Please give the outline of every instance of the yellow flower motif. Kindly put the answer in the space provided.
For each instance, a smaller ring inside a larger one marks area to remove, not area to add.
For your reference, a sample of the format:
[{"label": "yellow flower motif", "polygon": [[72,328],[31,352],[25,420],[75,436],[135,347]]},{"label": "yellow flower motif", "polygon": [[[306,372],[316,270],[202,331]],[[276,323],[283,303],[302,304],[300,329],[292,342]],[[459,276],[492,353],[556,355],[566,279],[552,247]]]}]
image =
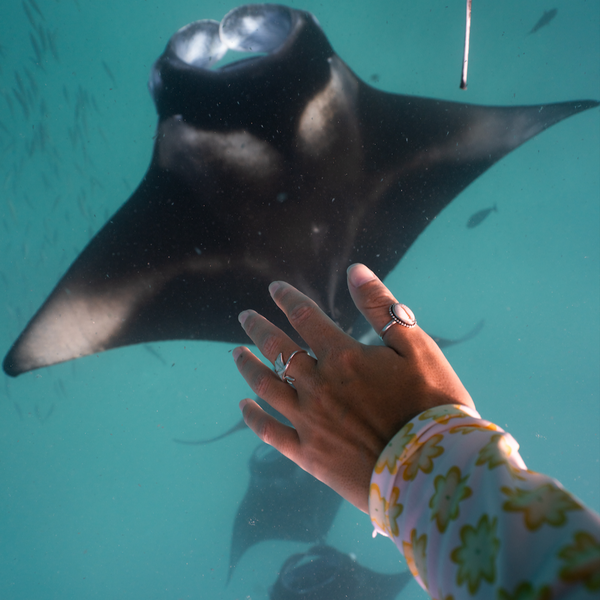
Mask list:
[{"label": "yellow flower motif", "polygon": [[413,480],[417,475],[419,470],[426,474],[430,473],[433,469],[433,460],[444,452],[443,448],[436,445],[444,438],[441,434],[436,434],[422,444],[417,442],[411,446],[411,450],[415,448],[414,452],[405,462],[406,467],[403,476],[405,481]]},{"label": "yellow flower motif", "polygon": [[381,474],[386,467],[391,475],[396,474],[400,460],[406,448],[416,437],[414,433],[410,433],[414,427],[414,423],[409,423],[390,441],[382,453],[374,469],[376,474]]},{"label": "yellow flower motif", "polygon": [[436,422],[443,425],[447,424],[451,419],[460,418],[468,418],[472,416],[470,415],[460,409],[458,405],[445,405],[434,407],[425,411],[418,416],[420,421],[432,419]]},{"label": "yellow flower motif", "polygon": [[570,582],[574,582],[581,581],[589,592],[595,592],[600,590],[600,542],[590,534],[584,531],[578,531],[573,536],[574,544],[566,546],[558,553],[558,557],[564,560],[566,564],[560,571],[560,577],[563,581]]},{"label": "yellow flower motif", "polygon": [[571,495],[553,484],[545,484],[532,490],[524,490],[517,488],[502,487],[501,491],[510,498],[503,505],[503,509],[508,512],[524,512],[525,527],[531,531],[536,531],[545,523],[555,527],[563,526],[567,520],[565,513],[570,510],[581,510],[581,505],[575,501]]},{"label": "yellow flower motif", "polygon": [[369,510],[372,522],[379,530],[383,531],[389,535],[389,534],[386,522],[386,500],[382,498],[379,486],[373,482],[370,486],[369,505]]},{"label": "yellow flower motif", "polygon": [[460,534],[462,545],[456,548],[451,552],[450,557],[453,562],[459,565],[456,582],[460,586],[466,582],[471,595],[477,594],[482,578],[492,585],[496,578],[496,568],[495,561],[500,545],[500,540],[496,536],[497,516],[490,522],[488,515],[484,514],[480,519],[476,528],[466,525],[461,528]]},{"label": "yellow flower motif", "polygon": [[450,434],[460,433],[466,435],[475,431],[499,431],[499,427],[492,423],[489,423],[486,425],[475,423],[466,425],[459,425],[452,427],[449,431]]},{"label": "yellow flower motif", "polygon": [[522,480],[526,478],[520,474],[520,470],[512,465],[508,459],[513,450],[506,438],[502,434],[492,435],[489,442],[479,451],[478,458],[476,462],[477,467],[488,464],[488,468],[491,470],[499,466],[505,466],[513,478]]},{"label": "yellow flower motif", "polygon": [[399,537],[399,530],[397,520],[403,511],[403,505],[398,503],[399,493],[399,488],[395,487],[392,488],[392,493],[389,504],[385,498],[382,498],[380,490],[377,484],[371,484],[369,504],[372,522],[389,536]]},{"label": "yellow flower motif", "polygon": [[552,594],[549,586],[546,585],[541,587],[537,592],[529,582],[521,582],[512,595],[501,587],[498,592],[497,600],[551,600]]},{"label": "yellow flower motif", "polygon": [[432,510],[431,520],[436,519],[438,529],[441,534],[445,532],[450,521],[459,517],[459,503],[472,495],[472,491],[466,484],[468,479],[468,475],[461,479],[461,472],[458,467],[454,466],[450,468],[445,477],[441,475],[436,476],[434,483],[435,492],[429,501],[429,506]]},{"label": "yellow flower motif", "polygon": [[411,530],[411,542],[402,541],[403,553],[409,568],[414,577],[420,579],[426,589],[428,589],[428,582],[426,558],[427,544],[427,536],[425,533],[418,539],[416,529]]},{"label": "yellow flower motif", "polygon": [[398,503],[399,495],[399,488],[393,486],[392,493],[388,506],[387,512],[389,528],[395,538],[399,536],[399,530],[397,520],[403,511],[403,504]]}]

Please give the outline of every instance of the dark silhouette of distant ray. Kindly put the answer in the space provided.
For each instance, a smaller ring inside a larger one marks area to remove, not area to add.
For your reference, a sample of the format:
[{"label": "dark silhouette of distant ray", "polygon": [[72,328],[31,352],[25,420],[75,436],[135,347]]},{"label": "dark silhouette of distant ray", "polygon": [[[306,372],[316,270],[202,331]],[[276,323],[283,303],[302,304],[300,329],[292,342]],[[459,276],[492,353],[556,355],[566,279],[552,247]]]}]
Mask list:
[{"label": "dark silhouette of distant ray", "polygon": [[304,553],[292,555],[282,566],[279,577],[270,592],[269,600],[393,600],[398,594],[414,577],[409,571],[393,574],[378,573],[360,565],[348,555],[328,546],[317,546]]},{"label": "dark silhouette of distant ray", "polygon": [[[351,331],[358,313],[346,289],[346,269],[353,261],[366,263],[384,278],[438,213],[483,172],[519,145],[561,120],[599,104],[593,100],[513,107],[481,106],[386,93],[368,86],[337,56],[312,14],[276,4],[245,5],[230,12],[221,23],[200,20],[177,31],[151,70],[150,87],[159,117],[151,166],[136,191],[88,244],[26,327],[4,359],[3,368],[9,376],[121,346],[169,339],[196,339],[241,342],[246,338],[236,318],[241,309],[254,308],[288,332],[289,325],[268,296],[267,284],[275,279],[287,280],[316,301],[344,330]],[[216,69],[210,69],[229,49],[265,54]]]},{"label": "dark silhouette of distant ray", "polygon": [[338,494],[306,472],[267,444],[261,444],[254,452],[249,463],[251,477],[248,489],[235,518],[231,545],[229,581],[239,561],[248,548],[262,541],[271,540],[286,540],[312,543],[324,541],[342,501]]}]

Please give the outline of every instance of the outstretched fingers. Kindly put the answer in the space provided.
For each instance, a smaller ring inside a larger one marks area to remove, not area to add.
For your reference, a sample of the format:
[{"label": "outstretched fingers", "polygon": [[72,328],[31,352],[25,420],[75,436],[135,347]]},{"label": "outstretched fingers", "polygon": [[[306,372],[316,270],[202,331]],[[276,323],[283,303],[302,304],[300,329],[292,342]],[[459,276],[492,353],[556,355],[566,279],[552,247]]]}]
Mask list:
[{"label": "outstretched fingers", "polygon": [[256,435],[264,442],[272,446],[288,458],[299,464],[301,451],[299,438],[295,429],[283,424],[275,418],[264,411],[255,401],[248,399],[244,399],[239,404],[245,422]]},{"label": "outstretched fingers", "polygon": [[291,285],[282,281],[277,281],[270,284],[269,291],[273,299],[280,309],[284,312],[293,328],[297,331],[318,359],[330,349],[347,344],[350,339],[318,306],[315,302]]},{"label": "outstretched fingers", "polygon": [[233,357],[239,372],[248,384],[254,393],[264,400],[276,410],[289,419],[290,411],[297,401],[296,391],[287,384],[283,382],[276,374],[261,361],[246,347],[239,347],[233,350]]}]

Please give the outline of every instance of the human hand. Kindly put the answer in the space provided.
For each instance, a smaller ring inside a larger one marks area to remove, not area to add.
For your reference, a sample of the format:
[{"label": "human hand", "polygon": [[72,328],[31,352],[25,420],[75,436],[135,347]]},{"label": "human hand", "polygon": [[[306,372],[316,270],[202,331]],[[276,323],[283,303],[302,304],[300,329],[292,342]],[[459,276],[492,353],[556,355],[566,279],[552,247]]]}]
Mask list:
[{"label": "human hand", "polygon": [[[419,327],[392,326],[384,335],[385,346],[365,346],[347,335],[306,296],[287,283],[274,281],[268,288],[273,299],[314,354],[316,359],[303,352],[296,355],[287,372],[295,379],[293,388],[259,360],[248,348],[238,347],[232,353],[238,369],[253,391],[292,423],[293,427],[284,425],[261,409],[256,402],[246,398],[239,403],[245,422],[259,437],[363,511],[368,513],[368,493],[372,471],[387,442],[407,423],[421,412],[438,405],[461,404],[474,408],[474,403],[436,343]],[[377,333],[390,321],[389,306],[398,302],[379,279],[363,265],[357,264],[348,268],[348,286],[355,304]],[[301,348],[279,329],[254,311],[248,310],[238,315],[243,328],[264,356],[273,364],[280,353],[286,358]]]}]

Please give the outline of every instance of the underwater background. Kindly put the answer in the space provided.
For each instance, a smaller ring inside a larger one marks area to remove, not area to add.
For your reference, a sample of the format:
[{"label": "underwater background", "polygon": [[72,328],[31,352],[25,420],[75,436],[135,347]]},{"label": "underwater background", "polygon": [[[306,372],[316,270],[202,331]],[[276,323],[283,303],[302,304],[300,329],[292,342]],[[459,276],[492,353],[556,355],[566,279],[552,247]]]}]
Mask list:
[{"label": "underwater background", "polygon": [[[243,557],[227,587],[232,523],[249,482],[248,459],[259,441],[247,430],[205,447],[183,446],[172,441],[216,436],[239,420],[238,401],[250,393],[231,361],[232,344],[178,341],[119,349],[2,380],[0,387],[0,599],[181,598],[265,599],[285,558],[310,546],[291,542],[265,542],[252,547]],[[385,282],[415,312],[423,329],[439,337],[458,338],[484,318],[485,326],[473,340],[448,348],[445,353],[470,392],[481,415],[508,430],[520,444],[527,467],[553,476],[593,509],[600,510],[600,110],[596,108],[557,124],[498,162],[449,205],[419,238]],[[221,19],[235,4],[220,1],[90,0],[4,1],[0,23],[0,350],[3,356],[78,253],[137,187],[150,161],[157,117],[146,84],[150,68],[175,30],[199,18]],[[304,1],[286,4],[315,14],[338,55],[364,80],[383,91],[483,104],[516,105],[600,98],[600,4],[596,1],[474,2],[468,91],[459,90],[464,31],[464,2]],[[344,502],[326,539],[330,545],[354,555],[360,564],[387,574],[406,570],[406,564],[389,540],[373,537],[368,517]],[[545,10],[558,8],[556,18],[535,33],[528,34]],[[465,226],[475,212],[497,205],[497,209],[475,228]],[[413,581],[398,597],[409,600],[428,597]]]}]

